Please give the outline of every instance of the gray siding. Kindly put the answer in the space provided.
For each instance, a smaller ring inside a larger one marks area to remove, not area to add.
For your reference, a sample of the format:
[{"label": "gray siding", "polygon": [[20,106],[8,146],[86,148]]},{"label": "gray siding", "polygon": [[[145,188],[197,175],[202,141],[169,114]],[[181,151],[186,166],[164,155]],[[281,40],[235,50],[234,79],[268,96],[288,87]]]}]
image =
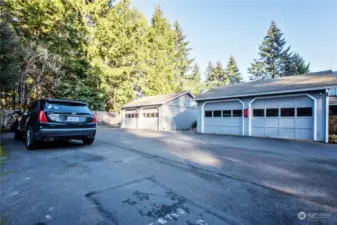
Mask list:
[{"label": "gray siding", "polygon": [[193,100],[190,95],[186,94],[169,102],[162,106],[162,116],[161,120],[162,130],[176,130],[187,129],[191,128],[193,122],[197,120],[197,106],[195,102]]},{"label": "gray siding", "polygon": [[[326,129],[325,124],[326,107],[325,95],[321,95],[317,92],[308,93],[313,96],[317,101],[317,133],[316,133],[318,141],[325,141],[325,130]],[[276,104],[275,101],[279,105],[283,107],[289,105],[294,104],[293,98],[280,98],[278,97],[274,99],[278,101],[266,100],[256,100],[252,107],[252,108],[259,104]],[[201,111],[201,106],[204,102],[200,101],[202,102],[198,102],[198,112],[197,116],[198,126],[197,130],[200,134],[201,130],[201,117],[204,112]],[[297,106],[303,105],[303,107],[309,104],[309,102],[306,98],[301,98],[295,100]],[[249,97],[245,98],[239,98],[244,104],[244,108],[248,110],[249,102],[255,97]],[[248,125],[249,127],[249,120],[247,116],[244,120],[244,134],[248,136],[249,132]],[[293,122],[283,118],[277,123],[282,123],[286,127],[288,123],[293,123]],[[289,130],[278,131],[284,133],[280,136],[284,136],[284,138],[287,138],[289,134],[287,131],[293,132]],[[310,126],[304,121],[296,121],[303,124],[298,124],[299,127]],[[213,103],[212,105],[221,104],[219,103]],[[298,134],[299,136],[304,135],[308,135],[306,134]],[[205,111],[209,103],[205,106]],[[252,128],[253,126],[253,120],[252,118]],[[204,129],[204,133],[206,133],[206,129]],[[217,133],[215,132],[208,132],[211,133]],[[271,124],[274,121],[270,121]],[[256,127],[256,122],[255,125]],[[306,127],[309,128],[311,127]]]},{"label": "gray siding", "polygon": [[333,88],[329,90],[329,95],[332,96],[337,96],[337,88]]},{"label": "gray siding", "polygon": [[[139,113],[139,118],[122,118],[124,121],[124,127],[122,121],[122,127],[127,128],[133,128],[154,129],[158,122],[158,130],[176,130],[187,129],[191,128],[193,123],[197,120],[197,104],[190,95],[186,93],[186,94],[179,97],[161,106],[158,106],[159,112],[159,118],[144,118],[144,113],[149,113],[158,111],[156,106],[148,107],[150,106],[139,107],[133,108],[133,112]],[[127,113],[129,109],[123,109],[124,113]]]}]

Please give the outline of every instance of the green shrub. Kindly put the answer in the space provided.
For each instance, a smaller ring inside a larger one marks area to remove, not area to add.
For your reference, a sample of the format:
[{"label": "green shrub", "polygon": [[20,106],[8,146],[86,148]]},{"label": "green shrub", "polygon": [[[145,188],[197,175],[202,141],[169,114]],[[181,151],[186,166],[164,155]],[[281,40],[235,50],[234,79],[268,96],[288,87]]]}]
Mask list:
[{"label": "green shrub", "polygon": [[197,121],[194,121],[192,125],[192,129],[196,129],[197,127]]},{"label": "green shrub", "polygon": [[337,135],[332,135],[331,137],[330,135],[330,139],[329,143],[333,143],[337,144]]}]

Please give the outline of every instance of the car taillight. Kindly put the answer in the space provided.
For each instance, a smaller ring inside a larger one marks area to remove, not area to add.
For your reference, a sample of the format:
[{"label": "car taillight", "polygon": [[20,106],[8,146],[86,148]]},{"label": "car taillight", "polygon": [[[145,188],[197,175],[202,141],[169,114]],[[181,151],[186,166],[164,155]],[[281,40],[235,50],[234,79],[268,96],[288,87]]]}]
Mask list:
[{"label": "car taillight", "polygon": [[39,113],[39,121],[42,123],[47,123],[48,122],[46,117],[45,112],[41,111]]},{"label": "car taillight", "polygon": [[95,124],[97,120],[96,119],[96,114],[94,112],[93,117],[93,121]]}]

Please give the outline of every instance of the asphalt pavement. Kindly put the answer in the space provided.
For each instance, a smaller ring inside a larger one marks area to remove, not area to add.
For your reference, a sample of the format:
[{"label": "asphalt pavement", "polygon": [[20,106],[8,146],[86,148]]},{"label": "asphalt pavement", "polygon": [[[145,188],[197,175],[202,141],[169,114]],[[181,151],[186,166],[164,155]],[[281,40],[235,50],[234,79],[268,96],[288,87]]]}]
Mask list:
[{"label": "asphalt pavement", "polygon": [[165,132],[116,129],[100,127],[93,145],[85,146],[76,141],[64,143],[44,143],[37,150],[27,151],[22,141],[14,141],[14,135],[10,133],[2,133],[1,139],[5,154],[1,161],[1,224],[8,225],[30,225],[39,224],[64,225],[91,224],[103,225],[110,224],[129,225],[185,224],[189,225],[238,224],[337,224],[337,145],[329,145],[321,143],[215,135],[202,135],[186,132]]}]

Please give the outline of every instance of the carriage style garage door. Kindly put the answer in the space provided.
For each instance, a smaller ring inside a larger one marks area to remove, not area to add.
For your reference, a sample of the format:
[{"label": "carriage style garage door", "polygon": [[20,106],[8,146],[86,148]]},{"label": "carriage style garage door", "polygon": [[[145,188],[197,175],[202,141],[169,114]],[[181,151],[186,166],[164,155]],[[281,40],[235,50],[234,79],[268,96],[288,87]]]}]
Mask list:
[{"label": "carriage style garage door", "polygon": [[281,98],[256,100],[252,105],[252,136],[257,136],[281,138],[309,140],[313,140],[313,104],[312,100],[305,96],[306,97]]},{"label": "carriage style garage door", "polygon": [[242,108],[242,104],[238,101],[233,101],[231,102],[213,103],[209,103],[205,105],[204,110],[204,133],[212,133],[225,134],[238,135],[242,135],[242,119],[243,115]]},{"label": "carriage style garage door", "polygon": [[125,113],[125,128],[137,128],[137,111],[135,110],[126,110]]},{"label": "carriage style garage door", "polygon": [[157,108],[148,108],[146,109],[142,109],[141,127],[143,129],[145,129],[158,130],[159,120],[159,113]]}]

